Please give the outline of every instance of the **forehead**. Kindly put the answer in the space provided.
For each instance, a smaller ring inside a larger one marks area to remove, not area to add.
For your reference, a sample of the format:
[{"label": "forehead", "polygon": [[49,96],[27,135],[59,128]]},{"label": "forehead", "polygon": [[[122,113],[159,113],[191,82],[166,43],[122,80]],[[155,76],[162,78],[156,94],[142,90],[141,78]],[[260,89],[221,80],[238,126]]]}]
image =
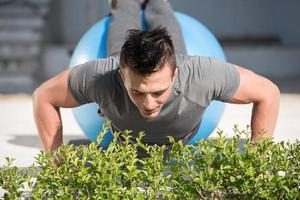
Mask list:
[{"label": "forehead", "polygon": [[151,91],[156,90],[154,91],[166,89],[170,84],[172,81],[173,74],[174,72],[174,68],[172,67],[167,63],[162,66],[159,70],[148,75],[143,75],[135,72],[129,68],[127,67],[121,70],[124,77],[126,86],[127,86],[131,89],[148,92],[146,91]]}]

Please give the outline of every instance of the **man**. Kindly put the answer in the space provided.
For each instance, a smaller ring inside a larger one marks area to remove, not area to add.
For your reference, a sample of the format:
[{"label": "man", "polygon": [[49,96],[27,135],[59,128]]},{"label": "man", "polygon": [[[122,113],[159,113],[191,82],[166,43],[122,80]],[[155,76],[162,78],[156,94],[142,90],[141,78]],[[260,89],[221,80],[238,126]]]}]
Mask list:
[{"label": "man", "polygon": [[[111,9],[112,21],[110,25],[108,40],[108,49],[110,57],[89,62],[64,71],[46,82],[36,89],[33,100],[35,120],[45,151],[49,152],[59,147],[62,143],[62,124],[59,107],[69,108],[92,102],[98,103],[101,111],[111,122],[112,129],[120,131],[129,129],[135,137],[139,131],[145,131],[143,142],[150,144],[169,144],[166,136],[171,135],[177,140],[182,139],[185,143],[194,136],[201,121],[202,114],[211,101],[215,99],[226,102],[243,104],[254,103],[251,122],[252,134],[251,139],[256,141],[263,137],[272,137],[278,113],[280,92],[272,82],[244,68],[215,59],[197,56],[187,56],[186,52],[178,23],[173,14],[170,4],[164,0],[149,0],[145,6],[145,14],[149,31],[131,30],[125,39],[129,29],[141,29],[139,14],[140,6],[136,0],[111,1]],[[260,134],[264,130],[264,135]]]}]

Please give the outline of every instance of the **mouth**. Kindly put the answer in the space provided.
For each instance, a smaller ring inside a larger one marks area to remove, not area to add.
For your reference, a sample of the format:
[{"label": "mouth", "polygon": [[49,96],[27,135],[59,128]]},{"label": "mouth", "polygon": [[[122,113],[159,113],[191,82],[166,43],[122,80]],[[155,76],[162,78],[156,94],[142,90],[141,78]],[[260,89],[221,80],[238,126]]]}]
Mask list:
[{"label": "mouth", "polygon": [[144,110],[143,108],[142,112],[146,115],[150,115],[156,112],[157,112],[158,108],[154,108],[156,109],[148,110]]},{"label": "mouth", "polygon": [[143,111],[143,113],[149,115],[155,112],[155,110],[150,110],[152,111]]}]

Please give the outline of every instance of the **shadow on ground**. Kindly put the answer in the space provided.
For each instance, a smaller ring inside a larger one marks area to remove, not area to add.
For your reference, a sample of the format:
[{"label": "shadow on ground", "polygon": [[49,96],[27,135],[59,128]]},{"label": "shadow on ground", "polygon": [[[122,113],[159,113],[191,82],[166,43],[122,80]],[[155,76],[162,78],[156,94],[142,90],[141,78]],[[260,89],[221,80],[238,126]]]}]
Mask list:
[{"label": "shadow on ground", "polygon": [[[42,145],[39,136],[33,135],[13,135],[13,139],[11,139],[7,141],[8,143],[20,146],[30,147],[35,148],[42,149]],[[75,146],[84,145],[86,146],[90,144],[92,142],[89,140],[84,138],[80,138],[77,136],[67,135],[69,136],[64,136],[64,140],[65,144],[72,144]],[[239,146],[242,147],[246,140],[244,139],[240,139]],[[231,138],[227,138],[230,140],[231,140]]]},{"label": "shadow on ground", "polygon": [[[42,145],[39,136],[35,135],[22,135],[10,134],[14,137],[6,142],[8,142],[8,143],[20,146],[30,147],[35,148],[41,149],[42,147]],[[72,144],[76,146],[81,145],[86,145],[90,144],[90,141],[87,139],[78,137],[78,135],[73,135],[75,136],[69,135],[65,135],[64,138],[64,142],[67,144]]]}]

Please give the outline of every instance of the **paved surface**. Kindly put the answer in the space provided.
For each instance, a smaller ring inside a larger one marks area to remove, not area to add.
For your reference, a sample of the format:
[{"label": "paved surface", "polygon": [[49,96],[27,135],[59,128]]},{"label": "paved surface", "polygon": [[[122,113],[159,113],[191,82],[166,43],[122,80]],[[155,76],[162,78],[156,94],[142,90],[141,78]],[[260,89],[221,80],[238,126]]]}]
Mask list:
[{"label": "paved surface", "polygon": [[[34,161],[34,157],[38,154],[41,149],[41,144],[34,123],[32,111],[32,99],[30,95],[0,95],[0,166],[4,165],[5,157],[12,157],[16,158],[15,164],[18,166],[28,166]],[[299,124],[300,120],[300,94],[281,94],[281,105],[278,122],[274,136],[274,140],[279,141],[284,140],[295,141],[296,139],[300,140],[300,128]],[[232,136],[232,128],[234,124],[238,124],[241,127],[246,127],[246,125],[250,123],[251,105],[227,105],[225,112],[220,122],[218,127],[228,133],[228,137]],[[83,139],[84,137],[74,118],[70,109],[62,109],[62,116],[64,127],[64,140],[67,144],[70,140],[79,139]],[[216,130],[212,135],[213,136],[215,134]]]}]

